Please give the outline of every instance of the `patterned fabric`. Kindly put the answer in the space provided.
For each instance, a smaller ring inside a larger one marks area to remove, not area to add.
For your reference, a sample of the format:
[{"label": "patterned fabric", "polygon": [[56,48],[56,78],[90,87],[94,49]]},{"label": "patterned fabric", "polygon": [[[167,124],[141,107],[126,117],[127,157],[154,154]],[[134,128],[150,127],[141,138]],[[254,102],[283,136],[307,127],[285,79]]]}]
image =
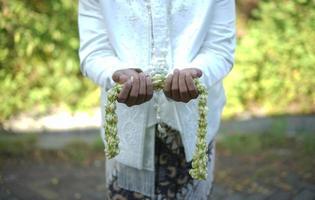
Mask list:
[{"label": "patterned fabric", "polygon": [[[197,186],[199,186],[200,182],[193,179],[189,174],[189,170],[191,167],[191,162],[186,162],[183,144],[182,144],[179,132],[171,128],[165,124],[160,124],[156,126],[155,143],[155,192],[157,200],[162,199],[172,200],[179,199],[187,199],[194,191]],[[111,182],[108,186],[108,195],[111,200],[151,200],[151,198],[140,193],[127,190],[119,187],[117,183],[117,177],[113,177]],[[213,148],[212,141],[208,147],[208,162],[212,161]],[[212,189],[212,186],[208,187]],[[208,195],[207,199],[209,199]]]}]

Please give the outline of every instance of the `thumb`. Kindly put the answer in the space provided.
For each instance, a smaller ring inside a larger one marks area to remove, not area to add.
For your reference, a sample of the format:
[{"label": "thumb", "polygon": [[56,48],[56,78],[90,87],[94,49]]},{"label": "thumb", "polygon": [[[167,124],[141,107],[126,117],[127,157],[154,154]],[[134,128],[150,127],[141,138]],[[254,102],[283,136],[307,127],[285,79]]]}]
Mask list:
[{"label": "thumb", "polygon": [[191,70],[191,74],[193,78],[200,78],[202,75],[202,71],[199,69],[195,68]]},{"label": "thumb", "polygon": [[113,81],[118,82],[119,82],[120,77],[122,73],[118,70],[114,72],[112,76]]},{"label": "thumb", "polygon": [[122,84],[126,82],[129,78],[130,77],[124,74],[121,74],[119,77],[118,83]]},{"label": "thumb", "polygon": [[124,71],[117,70],[117,72],[116,70],[112,76],[112,79],[117,83],[121,84],[125,83],[128,79],[128,76],[124,73],[122,72]]},{"label": "thumb", "polygon": [[196,69],[198,78],[200,78],[201,77],[203,73],[200,69]]}]

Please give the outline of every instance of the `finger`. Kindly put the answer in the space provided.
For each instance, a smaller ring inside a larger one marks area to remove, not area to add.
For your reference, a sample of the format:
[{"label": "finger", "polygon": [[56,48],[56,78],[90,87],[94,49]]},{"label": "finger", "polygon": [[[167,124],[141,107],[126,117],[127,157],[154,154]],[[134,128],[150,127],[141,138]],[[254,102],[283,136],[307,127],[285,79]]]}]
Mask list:
[{"label": "finger", "polygon": [[126,102],[127,106],[131,106],[135,105],[138,97],[139,92],[139,88],[140,84],[139,76],[138,74],[134,74],[133,77],[132,87],[130,93]]},{"label": "finger", "polygon": [[171,74],[169,75],[168,75],[165,81],[164,89],[163,89],[165,96],[170,98],[171,96],[171,91],[172,81],[173,75]]},{"label": "finger", "polygon": [[126,82],[125,82],[121,91],[118,95],[117,97],[117,101],[121,103],[125,103],[127,101],[132,85],[132,81],[130,80]]},{"label": "finger", "polygon": [[112,76],[112,79],[117,83],[122,84],[126,82],[129,78],[129,76],[124,73],[120,70],[116,71]]},{"label": "finger", "polygon": [[120,70],[118,70],[114,72],[112,76],[113,81],[118,82],[119,82],[119,77],[120,77],[122,73],[121,74]]},{"label": "finger", "polygon": [[179,77],[179,71],[180,70],[176,69],[174,71],[173,80],[172,78],[171,94],[171,98],[172,98],[177,101],[180,101],[179,88],[179,81],[178,83]]},{"label": "finger", "polygon": [[188,74],[186,74],[186,80],[185,78],[187,88],[188,90],[188,92],[191,98],[194,99],[198,97],[198,92],[194,83],[192,76]]},{"label": "finger", "polygon": [[200,78],[202,75],[202,71],[200,69],[194,68],[190,70],[190,72],[192,76],[192,78]]},{"label": "finger", "polygon": [[202,70],[198,69],[196,69],[197,71],[197,75],[199,79],[201,77],[203,73]]},{"label": "finger", "polygon": [[190,100],[190,96],[187,89],[186,82],[186,73],[184,71],[180,71],[179,76],[179,81],[178,79],[179,84],[179,88],[180,100],[183,102],[188,102]]},{"label": "finger", "polygon": [[197,78],[198,76],[197,77],[197,72],[194,70],[189,70],[189,72],[192,77],[193,78]]},{"label": "finger", "polygon": [[136,103],[136,104],[140,104],[144,102],[146,97],[146,78],[144,73],[139,73],[139,92],[138,97]]},{"label": "finger", "polygon": [[118,83],[122,84],[126,82],[126,80],[127,82],[130,77],[125,74],[121,74],[119,78],[119,79]]},{"label": "finger", "polygon": [[150,77],[146,77],[146,96],[145,101],[149,101],[153,96],[153,86],[152,81]]}]

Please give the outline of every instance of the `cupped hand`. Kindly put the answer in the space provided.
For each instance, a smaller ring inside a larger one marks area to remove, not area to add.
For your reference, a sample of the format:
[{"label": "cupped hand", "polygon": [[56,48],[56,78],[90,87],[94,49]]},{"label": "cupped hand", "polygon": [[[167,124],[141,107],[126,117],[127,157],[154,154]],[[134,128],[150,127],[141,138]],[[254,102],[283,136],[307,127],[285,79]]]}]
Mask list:
[{"label": "cupped hand", "polygon": [[150,77],[145,75],[140,69],[136,68],[127,68],[129,69],[124,69],[115,71],[112,77],[113,80],[117,83],[123,84],[123,88],[122,89],[118,95],[117,101],[125,104],[128,106],[138,105],[150,100],[152,98],[153,94],[153,88],[152,81]]},{"label": "cupped hand", "polygon": [[165,95],[169,98],[179,102],[184,102],[186,103],[193,99],[197,98],[199,94],[193,80],[195,78],[199,78],[202,76],[202,72],[200,69],[194,68],[186,68],[181,70],[175,69],[172,74],[168,75],[166,79],[165,85],[163,90]]}]

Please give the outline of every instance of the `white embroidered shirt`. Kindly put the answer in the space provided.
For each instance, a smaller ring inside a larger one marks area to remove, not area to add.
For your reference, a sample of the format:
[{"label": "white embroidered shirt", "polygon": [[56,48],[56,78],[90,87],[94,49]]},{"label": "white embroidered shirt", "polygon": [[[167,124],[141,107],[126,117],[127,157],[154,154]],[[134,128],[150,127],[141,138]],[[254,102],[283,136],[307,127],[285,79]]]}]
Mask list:
[{"label": "white embroidered shirt", "polygon": [[[214,138],[219,126],[221,113],[225,103],[225,97],[222,80],[232,68],[234,60],[235,38],[235,0],[79,0],[80,63],[82,73],[102,87],[102,96],[101,100],[102,110],[106,99],[106,91],[113,86],[112,74],[119,69],[134,67],[141,68],[146,74],[161,70],[171,74],[174,68],[180,69],[193,67],[201,69],[203,73],[201,80],[208,90],[208,116],[207,141],[210,142]],[[120,140],[120,152],[116,159],[123,164],[140,169],[153,169],[154,139],[146,129],[161,121],[176,129],[180,132],[185,149],[186,160],[191,161],[195,149],[197,124],[198,117],[197,106],[198,99],[192,100],[186,104],[166,99],[162,92],[157,92],[151,100],[143,104],[131,107],[118,103],[117,107],[118,121],[118,132]],[[157,105],[160,109],[157,114]],[[102,135],[104,138],[104,132],[102,128]]]}]

